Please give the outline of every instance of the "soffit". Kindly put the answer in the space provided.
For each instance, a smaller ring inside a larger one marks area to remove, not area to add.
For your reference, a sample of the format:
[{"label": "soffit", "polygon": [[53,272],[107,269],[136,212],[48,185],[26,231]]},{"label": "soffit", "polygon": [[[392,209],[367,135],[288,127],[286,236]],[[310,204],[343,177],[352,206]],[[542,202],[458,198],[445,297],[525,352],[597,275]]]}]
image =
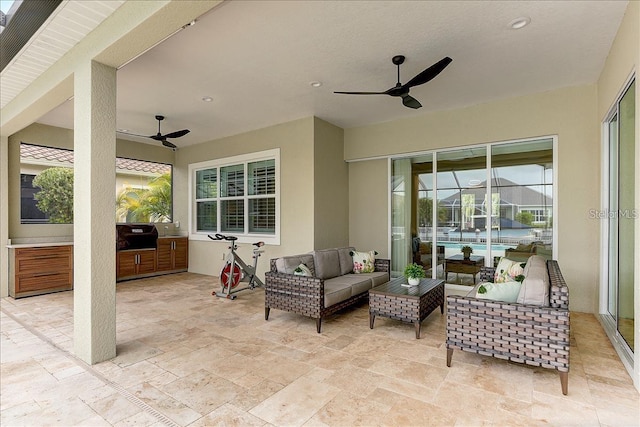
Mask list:
[{"label": "soffit", "polygon": [[[53,11],[49,17],[2,71],[0,75],[0,85],[2,89],[0,96],[0,108],[3,108],[24,89],[60,59],[123,4],[125,0],[110,0],[106,1],[94,0],[65,1]],[[20,7],[28,7],[29,2],[25,2]],[[17,12],[16,19],[21,16]]]}]

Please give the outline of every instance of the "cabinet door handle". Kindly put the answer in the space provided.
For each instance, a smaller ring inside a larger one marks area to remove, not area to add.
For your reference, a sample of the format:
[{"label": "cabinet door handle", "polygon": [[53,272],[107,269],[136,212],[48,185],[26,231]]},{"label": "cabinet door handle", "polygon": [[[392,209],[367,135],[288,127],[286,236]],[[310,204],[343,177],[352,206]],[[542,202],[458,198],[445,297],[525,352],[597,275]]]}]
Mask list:
[{"label": "cabinet door handle", "polygon": [[47,273],[38,273],[31,275],[34,277],[41,277],[54,275],[59,273],[45,272]]}]

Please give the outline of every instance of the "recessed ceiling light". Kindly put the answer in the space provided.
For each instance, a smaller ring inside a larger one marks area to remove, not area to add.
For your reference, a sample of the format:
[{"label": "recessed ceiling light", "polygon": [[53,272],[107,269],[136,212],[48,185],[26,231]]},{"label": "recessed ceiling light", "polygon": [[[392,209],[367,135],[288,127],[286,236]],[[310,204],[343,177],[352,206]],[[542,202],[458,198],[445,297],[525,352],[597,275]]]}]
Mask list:
[{"label": "recessed ceiling light", "polygon": [[318,81],[313,81],[309,83],[312,87],[316,88],[322,86],[322,82]]},{"label": "recessed ceiling light", "polygon": [[213,98],[209,96],[206,96],[202,98],[202,101],[207,102],[212,102],[213,100]]},{"label": "recessed ceiling light", "polygon": [[187,27],[194,26],[196,24],[196,20],[193,20],[183,26],[182,29],[186,29]]},{"label": "recessed ceiling light", "polygon": [[509,27],[513,29],[520,29],[525,27],[526,26],[531,22],[531,18],[527,17],[520,17],[515,19],[509,23]]}]

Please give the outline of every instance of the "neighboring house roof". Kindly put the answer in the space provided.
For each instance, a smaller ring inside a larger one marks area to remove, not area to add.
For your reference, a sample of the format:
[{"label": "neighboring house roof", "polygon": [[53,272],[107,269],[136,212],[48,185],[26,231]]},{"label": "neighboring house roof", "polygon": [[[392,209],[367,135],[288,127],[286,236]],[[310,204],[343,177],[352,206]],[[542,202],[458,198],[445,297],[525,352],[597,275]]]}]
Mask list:
[{"label": "neighboring house roof", "polygon": [[[22,143],[20,147],[20,155],[21,159],[29,159],[38,160],[42,162],[63,163],[74,163],[74,155],[73,151],[69,150],[40,146]],[[124,158],[116,157],[116,169],[123,171],[132,171],[159,174],[169,173],[171,170],[171,165],[158,163]]]},{"label": "neighboring house roof", "polygon": [[[507,179],[501,178],[498,186],[493,187],[494,190],[499,189],[501,205],[534,206],[547,206],[551,207],[553,202],[552,198],[544,194],[529,187],[521,185]],[[486,195],[486,180],[480,184],[478,188],[464,189],[465,194],[474,194],[477,205],[483,203]],[[445,205],[452,205],[460,200],[460,191],[440,201]]]}]

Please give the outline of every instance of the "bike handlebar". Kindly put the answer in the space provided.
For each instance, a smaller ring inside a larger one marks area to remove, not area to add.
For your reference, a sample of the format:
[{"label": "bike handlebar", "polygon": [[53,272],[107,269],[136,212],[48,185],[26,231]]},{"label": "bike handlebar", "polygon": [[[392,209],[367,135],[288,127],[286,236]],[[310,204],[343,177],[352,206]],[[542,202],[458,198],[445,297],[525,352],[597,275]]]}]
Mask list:
[{"label": "bike handlebar", "polygon": [[[210,235],[207,236],[212,240],[221,240],[234,241],[238,240],[238,237],[234,236],[224,235],[217,233],[214,236]],[[262,241],[258,242],[252,244],[258,248],[263,246],[266,244]]]}]

